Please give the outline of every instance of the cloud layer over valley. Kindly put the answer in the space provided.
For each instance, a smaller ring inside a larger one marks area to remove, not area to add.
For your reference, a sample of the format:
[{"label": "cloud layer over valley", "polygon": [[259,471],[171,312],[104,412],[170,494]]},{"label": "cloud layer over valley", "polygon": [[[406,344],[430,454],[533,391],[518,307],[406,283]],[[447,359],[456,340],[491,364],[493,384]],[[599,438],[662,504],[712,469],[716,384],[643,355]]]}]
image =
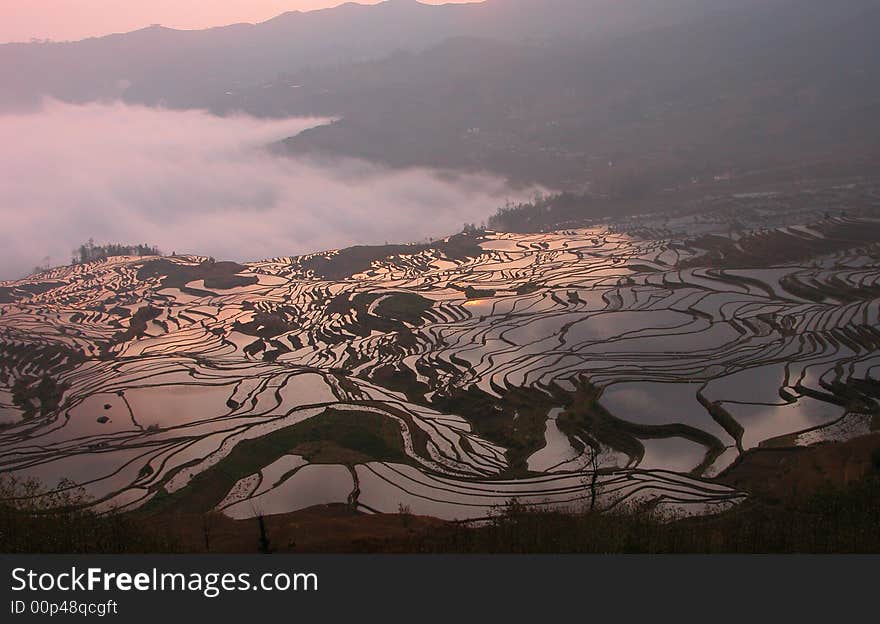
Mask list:
[{"label": "cloud layer over valley", "polygon": [[318,119],[264,120],[241,116],[220,118],[201,111],[172,111],[116,104],[72,105],[49,101],[40,112],[0,116],[0,280],[22,277],[48,256],[52,265],[68,263],[72,249],[91,237],[97,242],[152,243],[168,252],[209,254],[223,259],[246,260],[305,253],[355,244],[412,241],[453,232],[464,222],[480,222],[513,194],[502,180],[485,175],[450,175],[424,170],[390,170],[360,161],[327,161],[273,156],[264,146],[326,121]]}]

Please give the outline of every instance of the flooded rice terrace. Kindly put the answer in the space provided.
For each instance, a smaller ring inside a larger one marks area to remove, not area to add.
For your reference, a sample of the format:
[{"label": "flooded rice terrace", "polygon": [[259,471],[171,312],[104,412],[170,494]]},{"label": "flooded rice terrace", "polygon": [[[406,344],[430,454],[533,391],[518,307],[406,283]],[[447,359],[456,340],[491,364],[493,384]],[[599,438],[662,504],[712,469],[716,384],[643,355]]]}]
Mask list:
[{"label": "flooded rice terrace", "polygon": [[[860,435],[875,425],[880,353],[877,222],[834,217],[804,226],[693,236],[645,226],[638,233],[611,226],[529,235],[497,233],[463,234],[432,245],[402,247],[391,256],[368,257],[345,251],[235,265],[200,257],[120,258],[50,271],[0,286],[0,470],[54,484],[62,477],[84,488],[100,509],[171,505],[221,512],[235,518],[290,512],[319,504],[344,503],[368,513],[400,511],[451,519],[482,519],[514,498],[522,504],[581,508],[592,500],[604,510],[626,503],[649,503],[677,513],[705,513],[738,503],[745,495],[712,479],[757,445],[799,445]],[[803,250],[797,262],[786,261],[784,250]]]}]

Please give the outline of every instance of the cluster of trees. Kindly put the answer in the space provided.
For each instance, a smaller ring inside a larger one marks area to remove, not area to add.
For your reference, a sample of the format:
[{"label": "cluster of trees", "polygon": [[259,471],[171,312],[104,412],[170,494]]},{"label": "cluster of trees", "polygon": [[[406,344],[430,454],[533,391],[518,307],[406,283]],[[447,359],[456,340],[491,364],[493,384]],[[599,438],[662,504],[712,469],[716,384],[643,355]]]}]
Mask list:
[{"label": "cluster of trees", "polygon": [[112,256],[147,256],[162,255],[162,252],[155,246],[146,244],[128,245],[117,243],[109,243],[97,246],[92,238],[85,242],[72,252],[72,264],[86,263],[105,259]]},{"label": "cluster of trees", "polygon": [[470,235],[482,233],[486,228],[485,223],[480,225],[473,223],[464,223],[462,227],[461,233]]},{"label": "cluster of trees", "polygon": [[598,215],[602,205],[595,201],[589,195],[566,192],[550,195],[536,194],[532,201],[517,203],[509,202],[488,219],[487,226],[493,230],[511,232],[524,232],[539,231],[543,228],[550,227],[571,220],[576,220]]}]

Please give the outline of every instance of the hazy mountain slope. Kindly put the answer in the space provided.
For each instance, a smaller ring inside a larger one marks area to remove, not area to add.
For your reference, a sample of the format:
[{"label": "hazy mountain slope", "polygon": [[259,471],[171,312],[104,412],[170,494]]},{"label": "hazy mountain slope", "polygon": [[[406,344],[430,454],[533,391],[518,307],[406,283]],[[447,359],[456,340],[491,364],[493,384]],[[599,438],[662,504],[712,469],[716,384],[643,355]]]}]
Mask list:
[{"label": "hazy mountain slope", "polygon": [[489,0],[483,4],[423,5],[413,0],[392,0],[372,7],[350,3],[331,9],[287,13],[258,25],[241,24],[199,31],[179,31],[155,26],[130,33],[67,43],[11,44],[0,46],[0,108],[29,106],[45,95],[76,101],[121,96],[132,102],[204,107],[207,99],[244,85],[258,85],[274,79],[281,72],[292,72],[308,66],[325,66],[384,56],[398,49],[420,50],[455,36],[479,36],[518,42],[607,37],[686,20],[696,12],[716,10],[720,0],[627,0],[621,3],[610,0]]},{"label": "hazy mountain slope", "polygon": [[880,141],[880,127],[874,122],[880,105],[880,63],[873,51],[880,11],[872,2],[855,1],[832,5],[812,0],[796,0],[759,7],[737,8],[680,25],[622,36],[610,42],[582,42],[548,46],[504,44],[475,39],[452,40],[419,54],[400,54],[380,62],[293,75],[291,82],[303,85],[300,89],[263,89],[240,94],[233,106],[265,114],[288,112],[336,114],[343,118],[338,124],[309,131],[288,142],[291,149],[349,154],[399,165],[487,168],[520,180],[563,186],[600,181],[611,191],[620,186],[655,186],[736,169],[779,166],[828,159],[844,162],[873,155]]},{"label": "hazy mountain slope", "polygon": [[1,107],[32,103],[44,93],[75,101],[117,96],[131,102],[207,108],[222,113],[242,110],[259,116],[336,115],[339,123],[302,134],[288,142],[288,149],[360,157],[401,167],[423,166],[490,170],[520,182],[537,182],[556,188],[591,188],[604,194],[636,196],[704,177],[829,161],[843,167],[875,158],[880,144],[880,67],[874,39],[880,27],[880,7],[872,0],[750,0],[734,3],[717,0],[490,0],[481,4],[434,6],[407,0],[395,0],[374,6],[349,4],[333,9],[283,15],[264,23],[188,32],[156,28],[75,43],[0,46]]}]

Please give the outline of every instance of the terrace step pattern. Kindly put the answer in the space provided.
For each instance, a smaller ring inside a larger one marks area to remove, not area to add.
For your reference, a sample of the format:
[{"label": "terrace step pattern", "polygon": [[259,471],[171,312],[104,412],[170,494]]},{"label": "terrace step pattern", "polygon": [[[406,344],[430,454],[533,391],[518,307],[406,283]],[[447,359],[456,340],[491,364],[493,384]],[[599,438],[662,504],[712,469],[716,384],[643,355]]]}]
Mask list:
[{"label": "terrace step pattern", "polygon": [[[830,217],[818,223],[754,231],[708,242],[644,227],[636,235],[613,225],[530,235],[489,232],[472,236],[480,253],[449,258],[438,245],[373,261],[369,269],[338,280],[316,275],[312,256],[277,258],[226,269],[201,256],[126,257],[50,270],[0,287],[0,471],[37,477],[52,484],[60,475],[85,488],[100,508],[137,508],[158,495],[185,491],[196,477],[224,461],[237,446],[335,410],[382,415],[398,425],[406,462],[367,461],[345,468],[290,458],[283,474],[270,462],[259,472],[243,476],[218,506],[232,517],[291,511],[313,504],[348,503],[366,512],[395,512],[400,508],[445,518],[480,519],[514,498],[526,505],[580,506],[596,497],[603,508],[639,503],[686,513],[705,513],[737,503],[745,495],[711,480],[747,449],[763,444],[805,444],[857,436],[875,426],[880,382],[880,251],[877,221]],[[545,446],[529,449],[544,472],[516,471],[505,443],[481,433],[474,419],[440,409],[445,399],[468,391],[498,402],[521,388],[539,394],[549,404]],[[811,255],[776,263],[765,249],[789,238]],[[409,380],[406,388],[388,382],[389,371]],[[730,263],[750,253],[757,260],[750,265]]]}]

